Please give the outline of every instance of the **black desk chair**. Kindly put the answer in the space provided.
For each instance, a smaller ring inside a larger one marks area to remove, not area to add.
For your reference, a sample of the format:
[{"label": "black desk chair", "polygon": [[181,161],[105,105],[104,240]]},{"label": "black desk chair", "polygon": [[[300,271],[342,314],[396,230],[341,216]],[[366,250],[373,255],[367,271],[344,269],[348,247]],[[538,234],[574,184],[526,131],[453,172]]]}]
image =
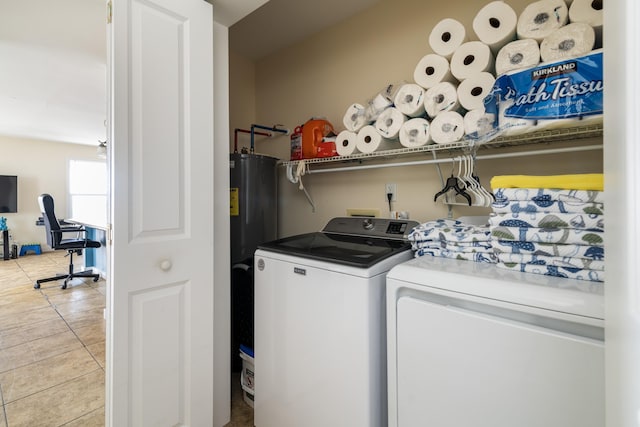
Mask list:
[{"label": "black desk chair", "polygon": [[[52,281],[64,280],[63,284],[61,288],[66,289],[68,282],[76,277],[91,277],[95,283],[100,278],[100,274],[94,274],[92,270],[78,272],[74,272],[73,259],[74,252],[80,255],[83,248],[97,248],[101,246],[100,242],[81,237],[87,234],[83,226],[66,226],[62,227],[56,218],[54,211],[54,202],[52,196],[48,194],[42,194],[38,199],[43,216],[44,223],[47,234],[47,243],[53,250],[66,250],[70,257],[68,274],[37,280],[34,288],[39,290],[41,283]],[[75,238],[64,238],[63,234],[74,233]]]}]

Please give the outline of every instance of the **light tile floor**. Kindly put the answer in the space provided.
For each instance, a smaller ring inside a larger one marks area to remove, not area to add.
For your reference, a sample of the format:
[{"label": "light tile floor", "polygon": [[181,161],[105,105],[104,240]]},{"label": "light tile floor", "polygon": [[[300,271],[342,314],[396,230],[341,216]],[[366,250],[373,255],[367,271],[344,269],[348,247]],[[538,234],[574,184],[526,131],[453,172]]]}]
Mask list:
[{"label": "light tile floor", "polygon": [[[60,289],[58,282],[44,283],[39,291],[33,288],[35,280],[52,276],[68,270],[68,259],[64,250],[21,257],[15,260],[0,261],[0,398],[3,406],[0,412],[0,427],[35,426],[104,426],[105,321],[103,315],[106,287],[104,280],[74,279],[66,290]],[[82,261],[81,257],[73,260],[78,270]]]},{"label": "light tile floor", "polygon": [[[59,288],[60,282],[45,282],[39,290],[33,288],[35,280],[52,276],[68,270],[68,259],[64,250],[20,257],[15,260],[0,261],[0,427],[33,426],[60,426],[83,427],[104,426],[105,324],[104,316],[106,285],[104,279],[94,283],[91,279],[74,279],[65,291]],[[232,377],[232,397],[231,420],[227,427],[253,427],[253,410],[243,401],[238,374]],[[76,269],[81,270],[82,257],[73,257]]]}]

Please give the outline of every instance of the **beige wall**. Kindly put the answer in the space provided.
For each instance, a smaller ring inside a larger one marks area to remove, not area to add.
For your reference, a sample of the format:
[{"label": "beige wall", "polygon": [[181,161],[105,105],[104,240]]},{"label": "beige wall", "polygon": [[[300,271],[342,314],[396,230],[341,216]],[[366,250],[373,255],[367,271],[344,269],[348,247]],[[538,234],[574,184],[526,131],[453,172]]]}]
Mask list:
[{"label": "beige wall", "polygon": [[[230,129],[229,146],[230,152],[233,152],[234,138],[234,128],[250,130],[250,126],[255,123],[256,116],[255,103],[255,68],[254,63],[233,52],[229,51],[229,56],[230,64],[229,83],[230,103],[229,107],[230,119]],[[238,152],[244,147],[250,147],[250,135],[240,133],[238,136]]]},{"label": "beige wall", "polygon": [[[292,129],[313,116],[325,116],[338,132],[343,129],[342,116],[352,102],[364,102],[389,82],[413,81],[413,69],[420,58],[431,51],[427,39],[432,27],[442,19],[449,17],[460,20],[470,32],[473,17],[483,4],[461,0],[441,2],[425,0],[382,0],[372,8],[302,42],[252,63],[233,56],[231,62],[231,128],[249,125],[250,107],[255,103],[255,121],[262,124],[281,123]],[[305,176],[302,180],[316,203],[316,213],[312,212],[304,194],[286,180],[280,167],[279,206],[279,234],[283,236],[318,230],[333,216],[345,215],[347,208],[378,208],[383,216],[389,215],[384,193],[384,183],[397,183],[398,195],[394,210],[409,210],[412,218],[421,221],[447,216],[447,206],[433,202],[433,195],[442,188],[435,167],[430,165],[408,167],[334,173]],[[492,176],[503,174],[548,174],[602,172],[602,151],[594,151],[583,154],[570,154],[524,157],[505,160],[479,161],[477,167],[482,181],[487,187]],[[289,160],[289,137],[280,137],[256,141],[256,152],[275,156],[284,160]],[[453,211],[454,217],[487,213],[489,209],[456,206]],[[510,4],[519,14],[529,2],[525,0],[508,0]],[[255,85],[255,94],[238,90]],[[556,142],[545,144],[544,148],[568,145]],[[576,144],[602,142],[598,140],[570,142]],[[239,82],[240,78],[250,78],[253,73],[255,81]],[[451,168],[443,165],[443,173],[447,175]]]},{"label": "beige wall", "polygon": [[37,200],[38,196],[43,193],[50,193],[55,201],[56,215],[59,219],[67,217],[67,188],[68,164],[69,160],[98,160],[95,146],[80,145],[4,136],[0,136],[0,174],[18,176],[18,212],[1,214],[7,218],[7,224],[13,237],[19,244],[34,243],[39,243],[45,251],[50,249],[46,244],[45,228],[34,225],[36,221],[41,215]]}]

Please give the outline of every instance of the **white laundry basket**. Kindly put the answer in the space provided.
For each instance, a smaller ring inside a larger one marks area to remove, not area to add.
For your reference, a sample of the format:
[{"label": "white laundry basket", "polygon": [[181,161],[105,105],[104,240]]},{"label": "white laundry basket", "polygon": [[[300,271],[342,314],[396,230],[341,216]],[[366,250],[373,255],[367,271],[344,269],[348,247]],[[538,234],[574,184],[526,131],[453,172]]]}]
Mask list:
[{"label": "white laundry basket", "polygon": [[246,403],[253,408],[254,406],[254,354],[252,349],[241,345],[239,355],[242,360],[241,383],[243,394],[243,398]]}]

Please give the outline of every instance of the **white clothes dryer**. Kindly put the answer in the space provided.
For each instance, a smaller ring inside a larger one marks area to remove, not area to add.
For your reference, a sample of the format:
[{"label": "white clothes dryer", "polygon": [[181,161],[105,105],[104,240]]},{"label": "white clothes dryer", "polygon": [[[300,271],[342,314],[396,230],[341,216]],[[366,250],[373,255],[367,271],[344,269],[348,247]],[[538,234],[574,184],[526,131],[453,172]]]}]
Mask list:
[{"label": "white clothes dryer", "polygon": [[419,223],[412,221],[349,217],[332,219],[322,231],[290,237],[260,245],[255,254],[255,373],[254,422],[257,427],[380,427],[386,425],[386,344],[385,295],[386,273],[394,266],[411,258],[412,252],[404,236]]},{"label": "white clothes dryer", "polygon": [[479,427],[601,427],[605,425],[604,404],[604,310],[603,283],[597,283],[501,270],[492,265],[452,259],[421,257],[394,267],[387,275],[388,375],[389,427],[435,426],[440,427],[474,426]]}]

